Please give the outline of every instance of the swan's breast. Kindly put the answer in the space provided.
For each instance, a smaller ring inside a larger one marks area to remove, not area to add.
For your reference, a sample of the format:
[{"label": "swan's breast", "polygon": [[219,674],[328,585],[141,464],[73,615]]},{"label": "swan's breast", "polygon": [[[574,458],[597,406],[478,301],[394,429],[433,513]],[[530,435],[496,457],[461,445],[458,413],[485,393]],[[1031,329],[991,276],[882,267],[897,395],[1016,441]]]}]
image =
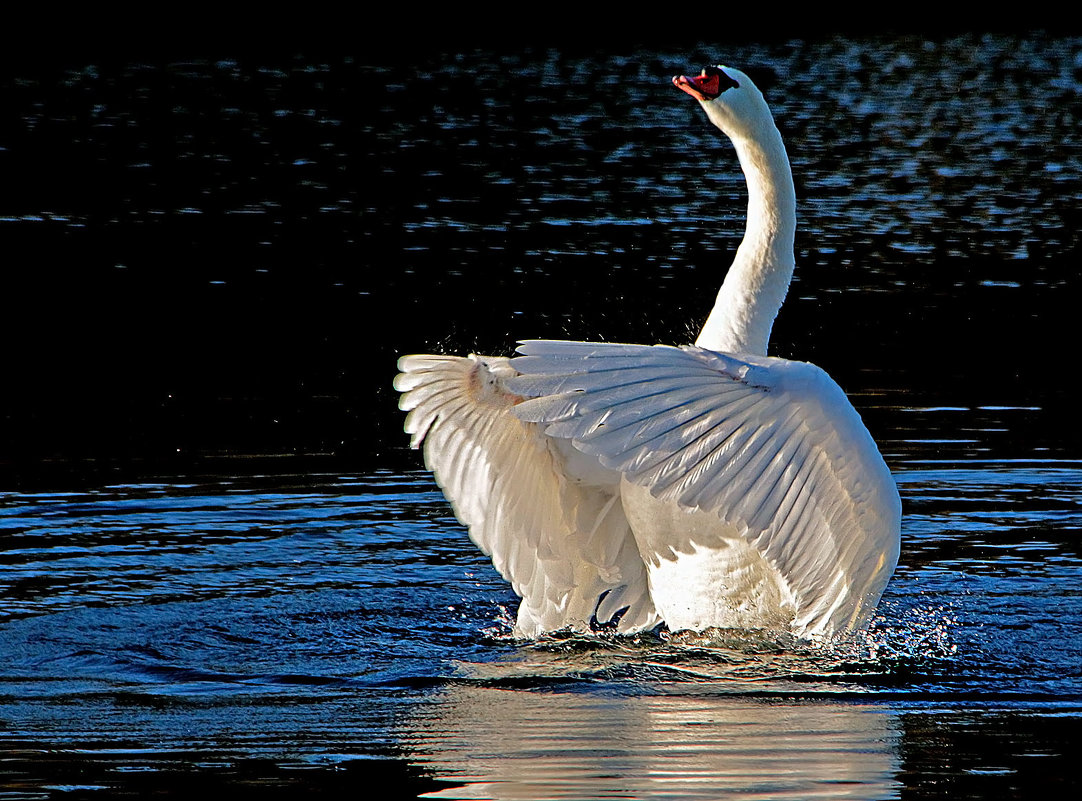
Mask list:
[{"label": "swan's breast", "polygon": [[715,513],[680,508],[675,503],[657,499],[646,489],[624,480],[621,484],[621,501],[640,553],[647,567],[650,592],[656,609],[671,630],[703,630],[709,628],[787,628],[797,611],[793,595],[784,579],[734,528],[722,522]]}]

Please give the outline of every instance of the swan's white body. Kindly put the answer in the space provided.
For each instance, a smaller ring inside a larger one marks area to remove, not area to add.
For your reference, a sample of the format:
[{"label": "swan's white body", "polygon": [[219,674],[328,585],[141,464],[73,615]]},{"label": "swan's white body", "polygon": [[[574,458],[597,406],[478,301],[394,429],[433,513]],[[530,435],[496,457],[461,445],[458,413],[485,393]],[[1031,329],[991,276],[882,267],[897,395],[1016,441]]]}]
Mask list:
[{"label": "swan's white body", "polygon": [[795,195],[786,151],[762,95],[745,74],[728,67],[673,82],[699,100],[712,122],[731,137],[748,181],[748,228],[696,345],[681,347],[530,341],[521,345],[518,357],[405,356],[396,379],[414,448],[423,443],[425,459],[473,539],[522,598],[515,631],[525,638],[560,629],[588,630],[606,624],[620,632],[645,631],[663,622],[671,629],[745,628],[778,630],[821,639],[862,626],[871,614],[897,562],[901,510],[896,486],[871,437],[841,389],[814,365],[767,357],[769,333],[789,285],[794,267]]}]

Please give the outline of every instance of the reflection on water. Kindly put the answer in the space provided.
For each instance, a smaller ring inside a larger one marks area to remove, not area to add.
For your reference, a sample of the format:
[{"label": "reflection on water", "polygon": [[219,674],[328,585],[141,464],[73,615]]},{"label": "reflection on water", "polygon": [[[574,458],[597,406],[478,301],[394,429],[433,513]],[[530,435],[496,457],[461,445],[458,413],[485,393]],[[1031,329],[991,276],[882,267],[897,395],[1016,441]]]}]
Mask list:
[{"label": "reflection on water", "polygon": [[883,798],[898,797],[897,721],[891,710],[876,705],[784,701],[700,694],[679,685],[648,695],[561,692],[531,693],[454,683],[417,708],[403,737],[416,758],[452,786],[427,797],[462,799],[656,798],[722,798],[731,793],[748,799]]},{"label": "reflection on water", "polygon": [[401,735],[413,756],[449,787],[430,797],[477,798],[726,797],[727,792],[765,799],[840,798],[897,798],[900,732],[898,711],[886,699],[911,695],[919,684],[932,693],[934,678],[953,671],[956,648],[951,642],[952,621],[918,608],[903,619],[891,621],[892,631],[874,630],[834,647],[804,645],[772,636],[736,631],[597,641],[580,635],[551,637],[533,646],[517,648],[508,660],[458,664],[455,678],[407,717]]}]

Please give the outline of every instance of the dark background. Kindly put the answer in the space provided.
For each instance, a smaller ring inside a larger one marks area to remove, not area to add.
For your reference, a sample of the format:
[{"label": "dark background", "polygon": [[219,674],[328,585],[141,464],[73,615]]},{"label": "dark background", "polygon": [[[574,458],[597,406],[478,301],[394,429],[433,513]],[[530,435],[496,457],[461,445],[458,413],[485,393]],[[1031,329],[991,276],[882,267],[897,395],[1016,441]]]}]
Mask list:
[{"label": "dark background", "polygon": [[[431,19],[415,38],[368,32],[354,42],[304,29],[294,45],[220,35],[183,44],[154,38],[89,38],[7,50],[0,79],[0,330],[6,359],[0,402],[0,482],[17,487],[161,474],[395,467],[419,463],[405,448],[391,380],[400,353],[426,350],[507,353],[521,337],[560,337],[681,343],[690,340],[706,312],[742,227],[743,189],[732,153],[667,78],[730,53],[765,67],[760,74],[790,148],[801,200],[797,281],[775,329],[772,353],[819,362],[852,394],[879,439],[904,441],[901,423],[876,411],[884,405],[1033,405],[999,443],[1008,453],[1078,455],[1073,390],[1064,368],[1077,341],[1079,237],[1078,94],[1046,65],[1028,65],[1008,35],[915,29],[884,34],[807,28],[808,37],[727,35],[709,43],[677,38],[648,49],[603,36],[589,43],[556,39],[471,35],[449,42]],[[960,52],[973,57],[963,85],[927,85],[925,75]],[[848,59],[844,43],[853,36],[882,39],[883,63]],[[862,110],[854,99],[912,104],[912,118],[892,129],[886,113]],[[640,104],[672,104],[672,128],[644,128],[634,115]],[[1065,60],[1063,37],[1031,30],[1020,38]],[[800,49],[817,41],[820,64]]]}]

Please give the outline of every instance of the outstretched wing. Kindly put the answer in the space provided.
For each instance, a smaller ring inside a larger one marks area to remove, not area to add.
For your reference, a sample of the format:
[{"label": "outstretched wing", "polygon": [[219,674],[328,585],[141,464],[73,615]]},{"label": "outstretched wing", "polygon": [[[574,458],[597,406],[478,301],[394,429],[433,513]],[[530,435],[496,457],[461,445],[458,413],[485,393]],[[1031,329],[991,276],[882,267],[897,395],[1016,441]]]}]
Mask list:
[{"label": "outstretched wing", "polygon": [[521,375],[508,380],[509,390],[529,399],[513,409],[520,420],[541,425],[546,435],[567,440],[659,498],[687,508],[711,511],[743,534],[785,578],[799,603],[794,629],[805,634],[829,634],[859,626],[873,610],[895,566],[899,547],[900,502],[895,484],[868,431],[840,388],[825,372],[810,364],[766,357],[726,355],[698,348],[531,341],[524,343],[510,365]]},{"label": "outstretched wing", "polygon": [[449,356],[406,356],[399,360],[395,388],[403,392],[399,407],[409,412],[405,427],[414,448],[423,445],[425,460],[470,535],[522,599],[516,630],[524,638],[564,628],[589,631],[592,619],[605,624],[615,620],[617,630],[625,633],[652,628],[658,621],[648,591],[646,573],[619,500],[616,475],[597,469],[608,481],[590,483],[569,472],[566,456],[538,425],[519,420],[511,411],[523,399],[507,390],[504,383],[516,374],[506,358]]}]

